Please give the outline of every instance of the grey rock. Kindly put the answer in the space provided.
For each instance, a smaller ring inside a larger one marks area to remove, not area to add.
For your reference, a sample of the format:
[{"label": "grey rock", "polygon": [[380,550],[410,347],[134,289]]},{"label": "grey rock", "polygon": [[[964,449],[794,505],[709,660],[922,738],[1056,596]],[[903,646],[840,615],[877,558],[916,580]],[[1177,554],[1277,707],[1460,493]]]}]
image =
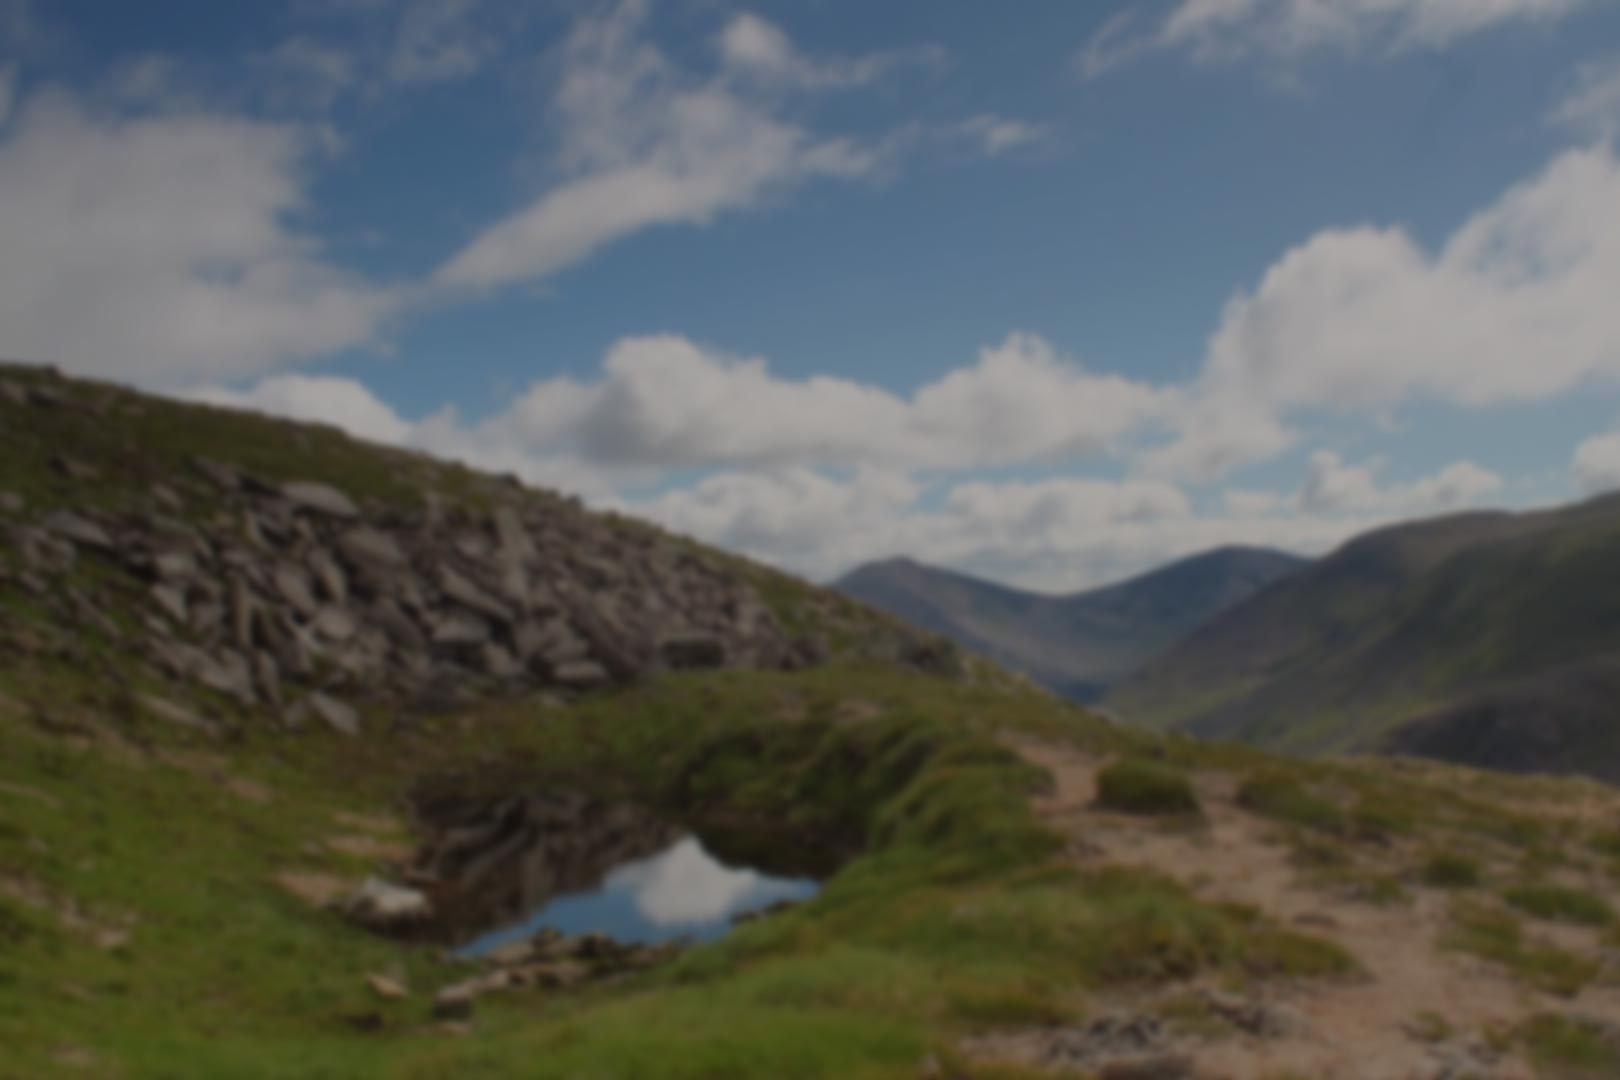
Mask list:
[{"label": "grey rock", "polygon": [[566,689],[581,690],[592,689],[605,685],[609,680],[609,673],[601,664],[587,660],[573,660],[555,665],[551,671],[551,681],[557,685]]},{"label": "grey rock", "polygon": [[13,492],[0,492],[0,512],[14,515],[22,512],[26,504],[23,497]]},{"label": "grey rock", "polygon": [[167,581],[183,582],[197,576],[198,569],[195,559],[187,552],[179,550],[165,550],[154,553],[150,559],[150,565],[153,572],[158,578]]},{"label": "grey rock", "polygon": [[323,549],[317,549],[309,556],[309,565],[326,598],[337,604],[346,604],[348,597],[348,585],[346,575],[329,552]]},{"label": "grey rock", "polygon": [[254,653],[253,661],[255,682],[257,686],[260,698],[270,704],[279,708],[282,703],[282,688],[279,668],[273,656],[264,650],[260,650]]},{"label": "grey rock", "polygon": [[339,519],[353,519],[359,517],[359,509],[347,495],[332,486],[316,482],[300,481],[285,484],[278,490],[281,497],[296,508]]},{"label": "grey rock", "polygon": [[480,646],[492,638],[492,632],[487,622],[476,615],[458,612],[446,616],[436,621],[431,630],[431,641],[434,646],[452,648]]},{"label": "grey rock", "polygon": [[368,569],[398,569],[407,565],[408,560],[395,539],[388,534],[367,526],[362,526],[345,531],[338,539],[338,549],[353,566]]},{"label": "grey rock", "polygon": [[433,909],[428,896],[420,890],[401,885],[373,876],[367,878],[343,903],[343,911],[352,919],[372,929],[397,929],[403,926],[424,921],[432,917]]},{"label": "grey rock", "polygon": [[493,521],[498,548],[504,561],[523,563],[534,560],[537,553],[518,513],[510,507],[503,507],[494,510]]},{"label": "grey rock", "polygon": [[176,703],[155,695],[143,694],[138,697],[137,702],[144,711],[161,720],[181,726],[212,733],[216,730],[215,725]]},{"label": "grey rock", "polygon": [[357,711],[346,703],[323,693],[315,692],[308,697],[307,702],[309,709],[335,731],[341,734],[352,737],[360,734],[360,723]]},{"label": "grey rock", "polygon": [[497,679],[513,679],[522,675],[525,669],[511,653],[499,644],[487,641],[480,650],[481,665],[484,672]]},{"label": "grey rock", "polygon": [[464,1020],[471,1017],[477,995],[473,987],[466,983],[452,985],[441,990],[435,996],[431,1013],[435,1019],[446,1021]]},{"label": "grey rock", "polygon": [[47,515],[42,524],[48,530],[78,545],[109,552],[114,546],[111,536],[98,524],[85,517],[70,511],[60,510]]},{"label": "grey rock", "polygon": [[231,627],[233,639],[239,648],[251,651],[255,643],[254,627],[257,617],[258,605],[248,585],[241,577],[232,579],[230,587]]},{"label": "grey rock", "polygon": [[355,618],[345,609],[331,604],[320,609],[311,625],[311,629],[326,640],[337,642],[345,642],[354,637],[359,628]]},{"label": "grey rock", "polygon": [[217,488],[226,492],[234,492],[239,490],[243,483],[241,475],[234,469],[222,463],[203,457],[193,457],[191,461],[192,466]]},{"label": "grey rock", "polygon": [[154,602],[177,623],[186,624],[188,617],[188,606],[184,591],[174,585],[161,583],[151,587],[150,594]]},{"label": "grey rock", "polygon": [[392,644],[405,651],[415,653],[425,650],[429,643],[427,637],[410,617],[405,614],[391,598],[384,597],[375,602],[367,614],[367,620],[385,635]]},{"label": "grey rock", "polygon": [[500,622],[511,623],[514,619],[509,609],[449,567],[440,567],[439,582],[441,590],[448,599],[479,614],[485,615]]},{"label": "grey rock", "polygon": [[158,507],[169,513],[179,513],[184,507],[183,501],[178,493],[166,484],[158,483],[151,486],[150,494],[153,501]]},{"label": "grey rock", "polygon": [[689,633],[666,637],[659,643],[659,655],[665,665],[674,670],[694,670],[720,668],[726,664],[726,653],[723,641],[711,635]]},{"label": "grey rock", "polygon": [[66,456],[59,455],[51,459],[51,467],[62,476],[75,483],[87,483],[92,482],[100,478],[100,470],[89,464]]},{"label": "grey rock", "polygon": [[320,610],[320,605],[314,594],[309,576],[301,568],[288,564],[279,564],[272,573],[271,581],[277,593],[301,616],[310,617]]}]

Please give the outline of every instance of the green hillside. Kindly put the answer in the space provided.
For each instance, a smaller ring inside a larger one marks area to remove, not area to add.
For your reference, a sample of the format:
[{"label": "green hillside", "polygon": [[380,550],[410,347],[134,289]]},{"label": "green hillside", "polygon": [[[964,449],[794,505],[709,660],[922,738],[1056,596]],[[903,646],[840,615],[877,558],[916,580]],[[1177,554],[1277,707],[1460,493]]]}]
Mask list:
[{"label": "green hillside", "polygon": [[[0,1078],[551,1078],[574,1080],[941,1077],[1328,1076],[1375,1051],[1402,1075],[1443,1062],[1533,1069],[1548,1080],[1620,1061],[1599,1018],[1612,1008],[1620,796],[1591,784],[1534,782],[1395,762],[1299,764],[1243,748],[1120,729],[858,604],[787,576],[507,480],[356,442],[335,432],[137,395],[32,369],[3,369],[0,387]],[[737,838],[759,863],[823,859],[824,888],[808,903],[747,922],[712,944],[652,953],[578,937],[563,960],[455,959],[427,923],[379,934],[377,895],[439,904],[423,858],[451,836],[432,810],[448,803],[495,807],[562,793],[633,804],[703,834]]]},{"label": "green hillside", "polygon": [[[1506,693],[1525,707],[1515,755],[1498,746],[1487,763],[1530,771],[1552,767],[1620,778],[1616,716],[1588,723],[1593,695],[1575,693],[1585,670],[1605,668],[1620,649],[1620,590],[1613,569],[1620,556],[1620,500],[1610,497],[1556,510],[1522,514],[1468,514],[1386,529],[1354,540],[1310,568],[1227,612],[1154,662],[1116,692],[1110,702],[1134,722],[1311,753],[1376,748],[1396,739],[1406,721]],[[1443,739],[1432,736],[1422,744],[1425,753],[1460,761],[1484,761],[1469,724],[1452,723]],[[1565,712],[1584,716],[1565,738],[1548,738]]]}]

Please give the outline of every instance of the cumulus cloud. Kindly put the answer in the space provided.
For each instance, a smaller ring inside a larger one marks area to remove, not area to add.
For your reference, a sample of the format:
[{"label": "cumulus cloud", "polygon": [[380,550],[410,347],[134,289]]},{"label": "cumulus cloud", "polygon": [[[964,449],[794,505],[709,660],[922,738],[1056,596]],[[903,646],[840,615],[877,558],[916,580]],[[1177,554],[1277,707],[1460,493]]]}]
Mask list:
[{"label": "cumulus cloud", "polygon": [[1432,254],[1402,228],[1367,226],[1324,230],[1283,255],[1265,273],[1256,288],[1230,301],[1209,343],[1200,377],[1182,390],[1176,440],[1143,456],[1149,471],[1204,480],[1279,453],[1298,439],[1288,418],[1316,412],[1379,413],[1416,399],[1473,409],[1548,401],[1584,385],[1620,378],[1620,308],[1609,300],[1620,277],[1620,162],[1607,144],[1565,151],[1543,170],[1470,218]]},{"label": "cumulus cloud", "polygon": [[1602,61],[1585,64],[1579,68],[1572,91],[1552,110],[1550,118],[1554,123],[1589,137],[1612,139],[1620,134],[1620,54]]},{"label": "cumulus cloud", "polygon": [[72,95],[45,91],[29,98],[0,139],[0,352],[139,383],[239,377],[287,362],[368,343],[397,298],[349,275],[324,258],[318,243],[289,225],[289,217],[303,206],[302,168],[317,146],[309,133],[289,126],[192,111],[131,117],[95,113]]},{"label": "cumulus cloud", "polygon": [[966,140],[978,149],[984,156],[994,158],[1018,149],[1040,144],[1050,137],[1046,128],[1026,121],[990,113],[979,113],[957,124],[948,133]]},{"label": "cumulus cloud", "polygon": [[[563,49],[563,72],[554,107],[564,179],[522,209],[483,231],[442,267],[437,280],[446,287],[487,287],[546,276],[633,232],[656,225],[704,225],[725,211],[751,207],[768,195],[817,178],[855,179],[872,175],[882,163],[880,151],[847,138],[820,136],[779,116],[768,96],[744,91],[731,80],[729,67],[706,79],[684,72],[641,33],[646,4],[628,0],[605,15],[580,20]],[[750,42],[726,46],[730,65],[739,63],[737,49],[750,57],[751,70],[799,63],[798,53],[766,31],[769,25],[755,21],[742,36]]]},{"label": "cumulus cloud", "polygon": [[1470,461],[1456,462],[1433,474],[1408,483],[1381,487],[1375,478],[1376,466],[1349,464],[1332,451],[1320,450],[1311,455],[1306,479],[1294,501],[1300,510],[1311,513],[1377,512],[1418,513],[1446,510],[1470,504],[1500,491],[1503,485],[1501,476]]},{"label": "cumulus cloud", "polygon": [[1117,376],[1093,374],[1059,355],[1050,344],[1033,335],[1013,334],[1002,344],[982,350],[976,363],[951,370],[905,397],[873,384],[823,375],[795,381],[774,375],[763,358],[729,358],[674,335],[628,338],[612,346],[595,383],[553,378],[533,385],[508,413],[490,422],[514,440],[537,449],[569,446],[600,465],[680,468],[814,466],[939,468],[1068,460],[1096,455],[1168,414],[1172,396],[1154,387]]},{"label": "cumulus cloud", "polygon": [[733,73],[758,80],[767,86],[812,90],[852,88],[872,83],[901,67],[910,66],[934,67],[944,63],[945,53],[937,47],[921,46],[854,57],[813,58],[799,51],[781,28],[757,15],[745,12],[734,16],[720,34],[719,49],[723,64]]},{"label": "cumulus cloud", "polygon": [[1581,443],[1575,451],[1572,464],[1577,481],[1584,492],[1594,494],[1620,489],[1620,432],[1610,432],[1593,437]]},{"label": "cumulus cloud", "polygon": [[1240,62],[1257,56],[1291,62],[1322,52],[1386,54],[1445,47],[1462,38],[1505,24],[1550,23],[1594,4],[1597,0],[1180,0],[1162,19],[1150,20],[1129,11],[1105,23],[1076,56],[1076,66],[1086,77],[1099,77],[1152,51],[1181,51],[1205,63]]},{"label": "cumulus cloud", "polygon": [[1620,375],[1620,309],[1608,301],[1620,276],[1620,163],[1608,147],[1566,151],[1545,170],[1469,220],[1432,256],[1402,229],[1365,227],[1321,232],[1270,267],[1256,291],[1231,302],[1211,342],[1207,373],[1212,383],[1238,386],[1277,406],[1381,407],[1415,395],[1467,407],[1546,400],[1594,377]]},{"label": "cumulus cloud", "polygon": [[250,390],[238,390],[219,387],[198,388],[185,392],[183,396],[210,404],[243,409],[334,426],[356,437],[385,444],[404,445],[411,442],[413,427],[359,382],[344,377],[304,375],[279,375],[262,380]]}]

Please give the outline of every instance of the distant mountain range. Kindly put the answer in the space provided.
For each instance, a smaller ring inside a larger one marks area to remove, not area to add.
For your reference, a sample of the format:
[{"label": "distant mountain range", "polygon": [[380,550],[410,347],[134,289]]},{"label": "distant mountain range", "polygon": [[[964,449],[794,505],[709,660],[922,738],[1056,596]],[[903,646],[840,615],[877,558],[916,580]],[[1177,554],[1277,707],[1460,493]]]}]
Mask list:
[{"label": "distant mountain range", "polygon": [[1085,702],[1096,702],[1113,685],[1193,628],[1305,565],[1299,557],[1273,550],[1227,547],[1191,557],[1119,584],[1070,595],[1047,595],[1015,589],[903,558],[866,564],[833,583],[836,589],[925,629],[935,631],[1030,677],[1055,692]]},{"label": "distant mountain range", "polygon": [[1576,771],[1620,781],[1620,495],[1555,510],[1526,513],[1468,513],[1384,529],[1354,539],[1334,553],[1226,610],[1153,659],[1110,694],[1106,702],[1130,722],[1310,753],[1387,749],[1518,771]]}]

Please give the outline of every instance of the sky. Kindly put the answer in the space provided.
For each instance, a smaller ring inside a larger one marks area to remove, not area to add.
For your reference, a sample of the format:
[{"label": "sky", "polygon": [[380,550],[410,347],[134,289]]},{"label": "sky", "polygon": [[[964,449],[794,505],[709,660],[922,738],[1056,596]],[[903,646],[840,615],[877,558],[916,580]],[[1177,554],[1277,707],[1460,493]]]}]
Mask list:
[{"label": "sky", "polygon": [[687,0],[289,0],[285,4],[0,0],[0,355],[177,396],[339,425],[354,434],[504,471],[823,580],[870,559],[905,555],[1039,590],[1079,590],[1226,542],[1318,553],[1378,524],[1477,506],[1539,507],[1620,487],[1620,0],[1022,0],[1017,6],[933,0]]}]

